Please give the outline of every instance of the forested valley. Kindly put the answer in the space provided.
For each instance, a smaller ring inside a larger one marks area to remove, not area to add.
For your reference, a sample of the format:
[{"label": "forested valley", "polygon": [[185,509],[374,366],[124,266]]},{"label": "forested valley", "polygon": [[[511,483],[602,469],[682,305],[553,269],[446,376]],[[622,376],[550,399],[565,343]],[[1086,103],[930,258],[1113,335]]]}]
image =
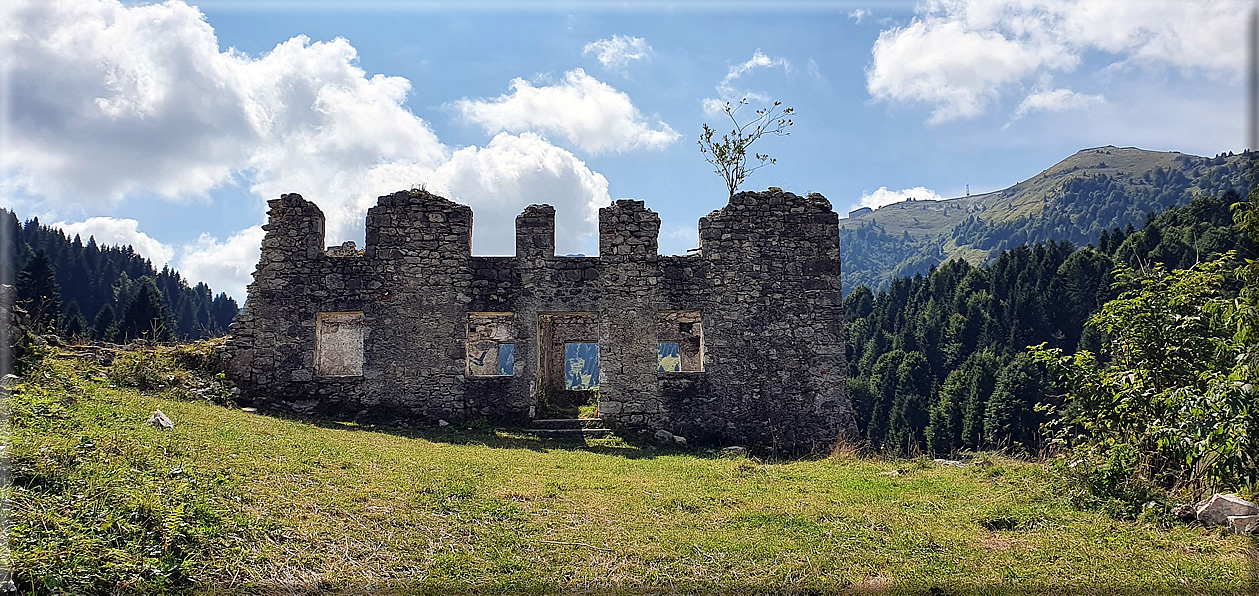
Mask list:
[{"label": "forested valley", "polygon": [[988,264],[976,266],[958,258],[946,262],[924,274],[894,279],[886,290],[875,292],[865,286],[853,289],[845,296],[848,354],[848,387],[864,439],[875,449],[910,455],[920,453],[950,454],[963,450],[1002,449],[1036,456],[1047,448],[1041,425],[1056,417],[1070,417],[1071,411],[1061,411],[1065,390],[1045,362],[1027,349],[1038,345],[1067,354],[1085,350],[1104,359],[1111,357],[1116,333],[1103,332],[1101,322],[1088,323],[1109,302],[1139,287],[1142,279],[1167,278],[1169,271],[1203,267],[1224,256],[1217,269],[1218,293],[1204,291],[1192,298],[1204,304],[1213,300],[1236,298],[1243,281],[1231,274],[1257,255],[1254,242],[1235,222],[1232,207],[1242,199],[1231,191],[1215,196],[1201,195],[1187,205],[1149,216],[1141,230],[1131,226],[1103,231],[1097,244],[1078,247],[1068,241],[1026,245],[1003,251]]}]

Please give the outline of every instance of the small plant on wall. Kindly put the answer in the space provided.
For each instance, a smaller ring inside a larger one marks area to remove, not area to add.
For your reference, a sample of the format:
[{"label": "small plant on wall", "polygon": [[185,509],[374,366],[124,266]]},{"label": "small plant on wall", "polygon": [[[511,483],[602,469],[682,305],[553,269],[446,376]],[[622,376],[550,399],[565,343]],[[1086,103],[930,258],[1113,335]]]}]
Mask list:
[{"label": "small plant on wall", "polygon": [[749,105],[749,100],[745,98],[736,103],[726,102],[722,110],[734,126],[732,131],[715,141],[716,131],[704,123],[703,131],[698,142],[706,161],[715,166],[714,172],[724,178],[730,198],[735,194],[749,174],[761,168],[777,162],[767,154],[753,153],[749,160],[748,149],[752,143],[767,135],[790,136],[788,128],[793,125],[794,108],[782,108],[782,102],[776,101],[769,107],[755,110],[755,118],[740,123],[738,111]]}]

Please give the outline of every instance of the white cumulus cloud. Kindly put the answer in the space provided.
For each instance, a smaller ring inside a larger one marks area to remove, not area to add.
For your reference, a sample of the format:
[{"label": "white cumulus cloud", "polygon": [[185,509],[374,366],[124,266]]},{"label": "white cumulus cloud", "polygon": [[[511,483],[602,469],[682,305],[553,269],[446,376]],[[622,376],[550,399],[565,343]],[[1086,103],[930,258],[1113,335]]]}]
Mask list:
[{"label": "white cumulus cloud", "polygon": [[259,257],[262,240],[265,233],[259,225],[238,232],[222,242],[208,234],[202,234],[197,240],[181,247],[177,268],[186,279],[203,281],[216,292],[224,292],[241,302],[245,300],[246,286],[251,280],[251,275]]},{"label": "white cumulus cloud", "polygon": [[473,249],[476,254],[513,255],[515,247],[514,219],[528,204],[547,203],[556,207],[556,254],[583,252],[585,240],[596,235],[598,209],[611,203],[608,192],[608,182],[604,176],[588,169],[584,163],[570,152],[550,144],[533,132],[514,135],[499,132],[485,148],[471,147],[460,149],[427,180],[427,188],[472,207],[474,211]]},{"label": "white cumulus cloud", "polygon": [[978,116],[1005,92],[1018,87],[1029,77],[1076,70],[1088,51],[1113,55],[1115,65],[1138,68],[1173,68],[1189,74],[1211,77],[1240,77],[1244,63],[1244,16],[1251,6],[1247,0],[1100,2],[1085,0],[931,0],[920,6],[918,14],[908,25],[882,30],[872,49],[873,60],[866,72],[868,91],[875,100],[915,102],[932,106],[931,123]]},{"label": "white cumulus cloud", "polygon": [[[264,200],[294,191],[317,203],[326,214],[327,244],[362,238],[365,212],[379,196],[425,182],[476,208],[478,247],[495,247],[494,238],[513,238],[514,217],[528,202],[554,203],[571,241],[592,235],[591,205],[608,203],[607,182],[570,153],[535,135],[499,135],[487,147],[452,150],[440,142],[427,123],[403,105],[412,87],[406,78],[367,73],[359,66],[356,49],[346,40],[314,41],[299,35],[258,56],[220,49],[213,29],[197,9],[177,0],[155,5],[127,6],[115,0],[54,1],[12,0],[0,4],[0,75],[8,81],[8,138],[0,159],[0,188],[29,197],[33,211],[106,215],[118,201],[187,200],[230,182],[244,182],[254,195],[244,203],[217,206],[265,213]],[[130,244],[156,263],[174,261],[192,282],[204,280],[241,298],[256,261],[261,229],[249,227],[224,240],[208,235],[178,250],[140,232],[143,222],[102,217],[64,226],[95,232],[99,241]],[[625,95],[577,71],[565,80],[570,89],[547,97],[583,115],[571,130],[602,150],[663,146],[678,136],[664,124],[649,128]],[[513,209],[510,214],[489,213],[496,208]]]},{"label": "white cumulus cloud", "polygon": [[895,191],[882,187],[872,192],[864,193],[860,200],[860,206],[865,207],[875,208],[912,199],[923,201],[928,200],[942,200],[943,198],[934,191],[921,186]]},{"label": "white cumulus cloud", "polygon": [[139,230],[139,223],[136,219],[105,217],[92,217],[80,222],[56,222],[50,226],[62,229],[68,237],[80,236],[84,244],[93,236],[99,246],[131,246],[137,253],[146,258],[158,269],[170,262],[175,253],[174,249]]},{"label": "white cumulus cloud", "polygon": [[588,43],[583,47],[583,55],[594,54],[603,67],[609,71],[626,74],[626,69],[631,62],[649,59],[652,53],[652,48],[643,38],[614,34],[612,38],[599,40]]},{"label": "white cumulus cloud", "polygon": [[482,125],[487,133],[532,131],[563,136],[578,147],[593,154],[619,153],[637,149],[660,149],[676,141],[681,136],[664,122],[659,122],[653,127],[632,103],[628,95],[592,77],[579,68],[566,73],[562,82],[553,85],[536,87],[528,81],[518,78],[511,82],[512,93],[488,100],[458,100],[454,105],[465,120]]}]

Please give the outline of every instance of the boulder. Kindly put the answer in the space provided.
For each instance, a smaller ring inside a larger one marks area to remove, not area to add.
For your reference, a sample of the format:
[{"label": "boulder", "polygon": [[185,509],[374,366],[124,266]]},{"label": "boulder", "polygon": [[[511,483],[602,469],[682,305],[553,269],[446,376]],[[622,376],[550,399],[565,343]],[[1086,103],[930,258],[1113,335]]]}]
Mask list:
[{"label": "boulder", "polygon": [[1227,524],[1230,530],[1238,534],[1252,534],[1259,533],[1259,515],[1248,515],[1246,516],[1229,516],[1227,519]]},{"label": "boulder", "polygon": [[1259,515],[1259,505],[1244,500],[1233,494],[1215,494],[1204,504],[1197,508],[1196,519],[1204,524],[1227,525],[1229,516],[1248,516]]},{"label": "boulder", "polygon": [[661,429],[663,430],[657,430],[654,435],[655,438],[658,442],[667,444],[675,442],[675,436],[668,431]]},{"label": "boulder", "polygon": [[148,424],[159,428],[172,429],[174,425],[173,421],[167,416],[159,410],[155,410],[148,420]]},{"label": "boulder", "polygon": [[673,439],[676,444],[682,445],[686,445],[687,441],[685,437],[678,435],[673,435]]}]

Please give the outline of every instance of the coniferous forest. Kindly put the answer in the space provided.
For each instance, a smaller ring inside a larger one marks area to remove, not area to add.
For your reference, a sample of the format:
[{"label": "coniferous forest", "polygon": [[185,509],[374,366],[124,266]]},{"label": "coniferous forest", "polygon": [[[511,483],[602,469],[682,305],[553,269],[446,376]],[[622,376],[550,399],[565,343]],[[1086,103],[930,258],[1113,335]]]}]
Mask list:
[{"label": "coniferous forest", "polygon": [[11,261],[5,271],[11,278],[3,281],[16,286],[18,304],[27,310],[36,333],[55,334],[68,339],[124,342],[136,339],[159,341],[194,340],[223,335],[238,309],[236,301],[222,292],[216,295],[204,282],[191,287],[178,272],[164,266],[160,271],[130,247],[102,247],[92,238],[67,238],[62,230],[42,225],[37,218],[20,223],[16,214],[0,208],[0,224],[7,228],[0,237],[10,244],[2,249]]},{"label": "coniferous forest", "polygon": [[[1026,348],[1040,345],[1069,354],[1082,350],[1104,354],[1108,337],[1087,321],[1128,288],[1115,280],[1116,269],[1140,272],[1186,269],[1236,250],[1237,256],[1224,267],[1240,267],[1244,259],[1256,258],[1256,245],[1235,223],[1230,206],[1242,200],[1231,191],[1218,196],[1200,196],[1187,205],[1149,216],[1143,227],[1102,231],[1098,244],[1078,247],[1069,242],[1052,242],[1005,250],[989,263],[977,267],[957,258],[932,268],[927,274],[894,279],[888,289],[875,293],[863,285],[845,296],[849,372],[848,387],[863,436],[873,448],[905,454],[933,452],[941,455],[961,450],[1004,449],[1036,455],[1044,447],[1041,427],[1051,416],[1048,409],[1063,402],[1056,378]],[[1236,296],[1238,281],[1225,282],[1223,291]]]}]

